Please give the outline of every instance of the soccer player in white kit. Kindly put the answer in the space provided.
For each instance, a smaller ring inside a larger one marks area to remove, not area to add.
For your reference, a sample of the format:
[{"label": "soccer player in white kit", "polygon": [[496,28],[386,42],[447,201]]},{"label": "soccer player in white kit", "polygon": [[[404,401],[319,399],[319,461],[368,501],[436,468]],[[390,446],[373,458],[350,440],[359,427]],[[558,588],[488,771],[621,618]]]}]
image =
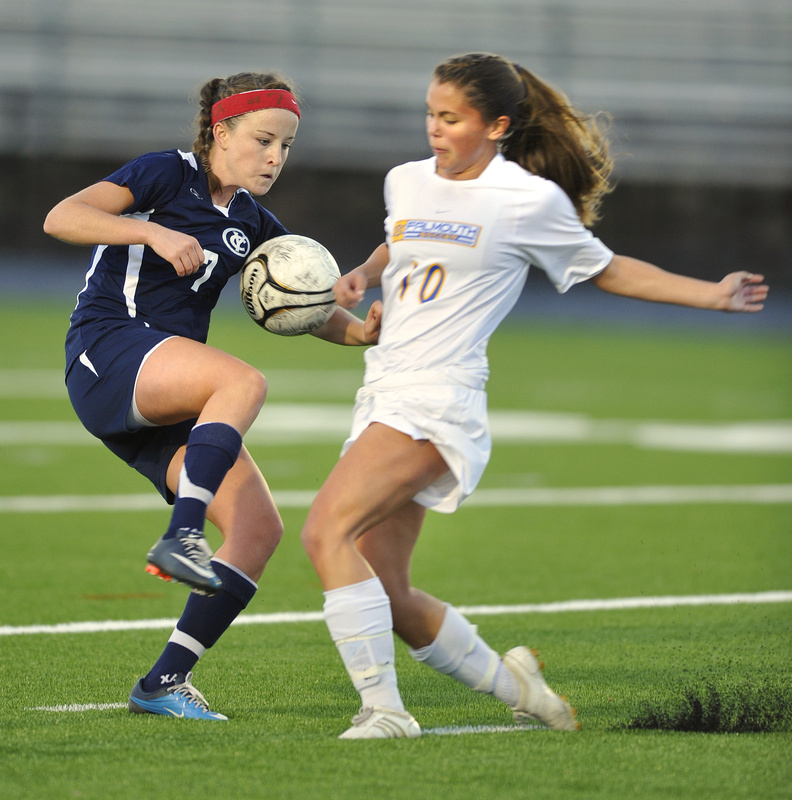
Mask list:
[{"label": "soccer player in white kit", "polygon": [[587,279],[605,291],[641,299],[729,311],[759,311],[768,291],[760,275],[736,271],[717,283],[677,275],[609,250],[585,227],[595,221],[600,200],[609,189],[610,160],[606,141],[594,121],[572,108],[564,97],[523,68],[492,54],[472,54],[449,59],[436,68],[427,93],[427,134],[434,157],[394,168],[385,179],[386,243],[337,283],[336,299],[342,307],[355,308],[368,287],[382,286],[384,311],[379,343],[366,352],[365,384],[357,394],[353,427],[340,459],[314,501],[302,533],[302,541],[324,587],[324,619],[363,704],[342,739],[420,737],[421,729],[400,698],[394,665],[394,630],[409,646],[412,657],[476,690],[492,694],[512,708],[516,721],[537,720],[553,730],[578,730],[574,709],[547,686],[533,651],[518,646],[500,657],[456,609],[410,585],[410,561],[427,509],[450,513],[475,489],[490,455],[485,386],[488,377],[487,344],[492,333],[519,298],[530,264],[543,269],[560,293]]}]

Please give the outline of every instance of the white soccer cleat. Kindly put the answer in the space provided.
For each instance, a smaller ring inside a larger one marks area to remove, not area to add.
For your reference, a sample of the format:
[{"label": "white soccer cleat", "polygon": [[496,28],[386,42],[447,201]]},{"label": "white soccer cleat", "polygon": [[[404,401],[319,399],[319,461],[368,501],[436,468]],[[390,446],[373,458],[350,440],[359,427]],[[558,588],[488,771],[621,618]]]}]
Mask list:
[{"label": "white soccer cleat", "polygon": [[525,647],[515,647],[502,656],[503,663],[517,679],[521,689],[519,701],[512,707],[515,722],[524,723],[529,720],[537,720],[553,730],[576,731],[581,729],[580,723],[575,719],[576,713],[566,700],[551,690],[542,676],[542,666],[536,657],[537,653]]},{"label": "white soccer cleat", "polygon": [[337,738],[342,739],[377,739],[400,738],[417,738],[421,736],[422,732],[418,723],[408,712],[376,706],[362,709],[352,720],[353,725]]}]

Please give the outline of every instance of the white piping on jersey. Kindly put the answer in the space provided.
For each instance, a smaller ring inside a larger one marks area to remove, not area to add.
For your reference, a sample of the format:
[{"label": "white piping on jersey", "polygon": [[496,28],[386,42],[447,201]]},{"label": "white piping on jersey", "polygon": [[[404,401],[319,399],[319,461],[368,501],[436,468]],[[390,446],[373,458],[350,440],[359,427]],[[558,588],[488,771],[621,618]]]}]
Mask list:
[{"label": "white piping on jersey", "polygon": [[[144,250],[144,245],[141,244],[129,245],[128,252],[128,257],[125,281],[123,291],[129,316],[133,318],[136,317],[136,307],[135,296],[138,285]],[[129,215],[135,218],[147,220],[149,216],[149,213]]]},{"label": "white piping on jersey", "polygon": [[100,245],[96,247],[93,259],[90,267],[85,276],[85,283],[83,287],[77,295],[77,303],[75,309],[79,303],[80,296],[87,290],[90,279],[94,273],[104,251],[107,247],[107,245]]},{"label": "white piping on jersey", "polygon": [[[135,296],[138,285],[145,246],[141,244],[128,245],[128,257],[123,292],[129,316],[135,319],[137,312]],[[154,209],[148,211],[123,215],[126,218],[148,221]]]},{"label": "white piping on jersey", "polygon": [[193,152],[188,152],[177,150],[181,158],[188,163],[197,171],[198,169],[198,165],[197,160]]},{"label": "white piping on jersey", "polygon": [[[179,150],[178,151],[180,157],[191,166],[194,170],[198,171],[199,167],[195,154],[191,152],[189,153]],[[230,202],[228,207],[224,207],[214,204],[213,204],[216,209],[221,212],[224,216],[229,217]],[[241,193],[249,194],[248,190],[241,187],[235,192],[235,195]]]}]

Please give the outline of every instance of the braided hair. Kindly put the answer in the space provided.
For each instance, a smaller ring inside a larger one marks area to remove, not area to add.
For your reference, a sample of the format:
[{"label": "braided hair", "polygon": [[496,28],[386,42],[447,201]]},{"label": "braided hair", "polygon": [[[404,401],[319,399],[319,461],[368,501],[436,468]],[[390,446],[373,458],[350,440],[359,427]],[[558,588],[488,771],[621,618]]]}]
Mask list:
[{"label": "braided hair", "polygon": [[[219,184],[210,167],[209,155],[214,144],[213,127],[211,122],[213,105],[217,102],[238,93],[260,89],[280,89],[295,93],[285,76],[278,73],[241,72],[225,78],[214,78],[206,82],[201,88],[199,94],[199,110],[195,121],[197,135],[192,147],[193,151],[202,163],[208,176],[210,189],[213,193],[219,189]],[[232,129],[237,123],[239,118],[229,118],[222,123]]]}]

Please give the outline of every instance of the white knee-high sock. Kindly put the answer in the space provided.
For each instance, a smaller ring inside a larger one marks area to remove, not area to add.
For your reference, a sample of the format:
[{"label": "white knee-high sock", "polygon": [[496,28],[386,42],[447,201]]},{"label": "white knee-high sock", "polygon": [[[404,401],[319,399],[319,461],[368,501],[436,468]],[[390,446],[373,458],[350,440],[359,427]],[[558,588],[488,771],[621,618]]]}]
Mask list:
[{"label": "white knee-high sock", "polygon": [[325,592],[324,617],[330,633],[355,688],[359,693],[363,707],[381,706],[403,711],[404,706],[398,690],[395,668],[395,654],[390,601],[379,579],[375,577],[365,581]]},{"label": "white knee-high sock", "polygon": [[425,647],[409,650],[412,657],[441,673],[446,674],[476,691],[492,694],[510,706],[519,701],[519,689],[512,674],[503,664],[500,657],[477,633],[477,627],[468,622],[455,608],[447,604],[442,624],[434,641]]}]

